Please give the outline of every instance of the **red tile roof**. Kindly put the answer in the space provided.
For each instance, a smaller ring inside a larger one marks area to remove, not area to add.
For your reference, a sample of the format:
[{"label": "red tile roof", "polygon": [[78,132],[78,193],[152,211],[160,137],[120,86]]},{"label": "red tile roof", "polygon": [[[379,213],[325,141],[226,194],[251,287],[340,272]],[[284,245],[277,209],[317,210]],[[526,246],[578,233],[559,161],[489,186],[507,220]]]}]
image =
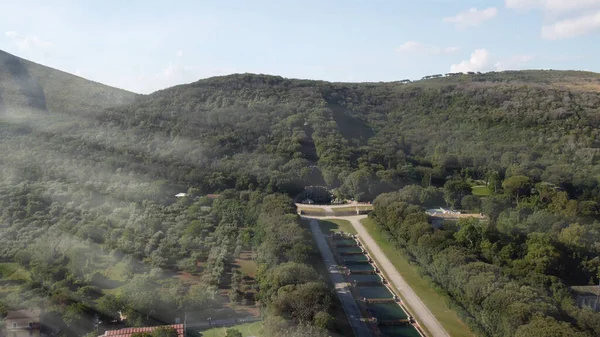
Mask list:
[{"label": "red tile roof", "polygon": [[178,334],[178,337],[185,337],[185,330],[183,324],[174,324],[176,325],[157,326],[147,327],[131,328],[127,328],[116,330],[107,330],[103,336],[118,337],[130,337],[132,334],[142,332],[150,332],[160,327],[171,327],[177,330]]}]

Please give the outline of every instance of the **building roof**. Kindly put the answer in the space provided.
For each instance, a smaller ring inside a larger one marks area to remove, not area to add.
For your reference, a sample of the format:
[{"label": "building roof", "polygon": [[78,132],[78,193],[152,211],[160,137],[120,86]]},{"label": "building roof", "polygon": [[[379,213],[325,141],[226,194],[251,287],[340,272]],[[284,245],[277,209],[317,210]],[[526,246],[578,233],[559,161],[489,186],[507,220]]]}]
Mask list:
[{"label": "building roof", "polygon": [[173,324],[175,325],[155,326],[149,327],[127,328],[116,330],[107,330],[103,336],[118,337],[129,337],[135,333],[146,332],[150,332],[160,327],[171,327],[177,330],[178,337],[185,337],[184,324]]},{"label": "building roof", "polygon": [[580,295],[600,296],[600,286],[596,285],[588,285],[584,286],[572,286],[571,289],[574,292]]},{"label": "building roof", "polygon": [[9,311],[5,319],[15,320],[20,319],[28,319],[34,321],[39,321],[41,313],[41,310],[21,310]]},{"label": "building roof", "polygon": [[220,197],[220,194],[208,194],[205,196],[209,199],[215,199]]}]

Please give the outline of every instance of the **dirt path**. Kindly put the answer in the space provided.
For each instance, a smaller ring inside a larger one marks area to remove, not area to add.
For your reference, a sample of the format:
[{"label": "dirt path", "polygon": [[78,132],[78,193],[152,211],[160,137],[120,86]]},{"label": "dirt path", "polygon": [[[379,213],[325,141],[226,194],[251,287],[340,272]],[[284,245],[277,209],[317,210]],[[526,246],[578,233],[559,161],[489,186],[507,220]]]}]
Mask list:
[{"label": "dirt path", "polygon": [[388,277],[390,282],[398,291],[402,300],[407,303],[418,323],[423,326],[431,333],[433,337],[450,337],[449,335],[426,306],[414,292],[406,282],[364,227],[360,220],[366,218],[366,215],[356,215],[358,216],[334,217],[325,217],[335,219],[342,219],[350,221],[356,230],[360,239],[373,255],[378,265],[385,273]]},{"label": "dirt path", "polygon": [[317,219],[311,219],[310,224],[311,231],[322,257],[326,267],[328,268],[330,277],[340,300],[356,337],[368,337],[372,336],[368,327],[361,319],[362,315],[358,306],[354,299],[352,294],[344,277],[340,272],[333,254],[322,233]]}]

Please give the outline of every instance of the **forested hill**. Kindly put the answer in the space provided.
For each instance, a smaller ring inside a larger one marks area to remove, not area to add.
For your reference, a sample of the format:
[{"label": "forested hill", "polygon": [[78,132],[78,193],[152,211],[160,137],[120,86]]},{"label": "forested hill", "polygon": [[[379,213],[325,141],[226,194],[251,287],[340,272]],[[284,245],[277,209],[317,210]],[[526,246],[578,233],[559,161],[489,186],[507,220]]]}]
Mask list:
[{"label": "forested hill", "polygon": [[95,112],[105,108],[133,102],[137,95],[130,92],[87,80],[83,78],[25,60],[0,50],[0,114],[6,114],[8,110],[16,116],[19,112],[49,112],[75,114],[81,114]]},{"label": "forested hill", "polygon": [[[326,185],[339,197],[374,201],[373,219],[395,246],[410,251],[408,255],[473,330],[481,336],[537,336],[578,336],[598,336],[600,315],[574,306],[567,285],[598,284],[600,261],[600,164],[600,75],[584,72],[529,71],[441,76],[411,83],[332,83],[247,74],[216,77],[138,97],[3,54],[0,83],[3,112],[0,116],[0,316],[13,309],[44,307],[52,327],[61,331],[60,336],[75,337],[94,332],[90,323],[97,313],[111,327],[121,324],[119,312],[126,313],[128,326],[162,325],[193,310],[202,321],[228,312],[241,319],[261,308],[264,336],[345,336],[344,322],[334,322],[335,309],[329,290],[311,264],[319,261],[292,199],[310,185]],[[449,206],[487,215],[489,221],[432,228],[422,207],[439,206],[445,201]],[[175,194],[187,191],[192,196],[176,199]],[[543,325],[553,327],[540,334]]]},{"label": "forested hill", "polygon": [[[171,143],[164,154],[186,148],[183,163],[195,163],[193,168],[186,165],[185,177],[177,177],[181,181],[203,182],[215,189],[242,185],[246,187],[259,186],[294,192],[306,185],[321,184],[337,187],[347,195],[370,198],[385,190],[394,190],[408,180],[424,179],[441,182],[456,170],[467,168],[480,177],[492,169],[508,175],[522,174],[569,188],[594,189],[600,170],[596,164],[599,157],[598,127],[600,123],[600,74],[571,71],[513,71],[496,73],[458,75],[406,83],[367,83],[357,84],[285,79],[280,77],[246,74],[212,78],[159,91],[132,105],[109,110],[101,119],[103,124],[140,132],[139,141],[147,141],[159,148],[163,145],[151,140],[159,137]],[[211,168],[214,173],[198,169],[198,165]]]}]

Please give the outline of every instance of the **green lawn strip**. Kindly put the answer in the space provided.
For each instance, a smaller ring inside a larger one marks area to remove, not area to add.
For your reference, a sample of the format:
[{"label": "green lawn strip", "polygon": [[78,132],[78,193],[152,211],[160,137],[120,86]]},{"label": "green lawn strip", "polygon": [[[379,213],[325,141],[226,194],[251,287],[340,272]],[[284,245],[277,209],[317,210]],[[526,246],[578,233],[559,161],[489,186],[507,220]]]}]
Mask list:
[{"label": "green lawn strip", "polygon": [[325,213],[325,211],[323,208],[317,207],[311,207],[299,206],[298,209],[301,210],[308,212]]},{"label": "green lawn strip", "polygon": [[[415,267],[411,265],[403,254],[399,251],[387,240],[376,226],[373,220],[366,218],[361,221],[365,228],[397,270],[399,271],[404,279],[421,300],[428,308],[440,323],[451,336],[473,336],[473,334],[467,326],[463,323],[455,312],[449,308],[446,298],[442,295],[436,292],[433,285],[427,280],[422,278]],[[423,325],[422,329],[427,329]]]},{"label": "green lawn strip", "polygon": [[492,191],[486,186],[473,186],[472,189],[472,194],[478,196],[488,196],[492,194]]},{"label": "green lawn strip", "polygon": [[370,210],[371,210],[374,208],[370,205],[363,205],[361,206],[356,206],[338,207],[332,207],[332,211],[335,213],[343,213],[353,211],[355,212],[357,208],[361,211]]},{"label": "green lawn strip", "polygon": [[[258,321],[260,322],[246,323],[232,326],[228,327],[214,328],[202,331],[198,331],[200,337],[225,337],[227,329],[235,329],[242,333],[242,336],[245,337],[255,336],[260,337],[259,330],[260,332],[262,322]],[[193,332],[192,335],[196,335]],[[193,328],[189,330],[194,330]]]},{"label": "green lawn strip", "polygon": [[322,232],[326,235],[328,235],[334,232],[344,232],[352,234],[356,234],[357,233],[355,229],[349,221],[341,219],[329,219],[325,220],[319,220],[320,227]]}]

